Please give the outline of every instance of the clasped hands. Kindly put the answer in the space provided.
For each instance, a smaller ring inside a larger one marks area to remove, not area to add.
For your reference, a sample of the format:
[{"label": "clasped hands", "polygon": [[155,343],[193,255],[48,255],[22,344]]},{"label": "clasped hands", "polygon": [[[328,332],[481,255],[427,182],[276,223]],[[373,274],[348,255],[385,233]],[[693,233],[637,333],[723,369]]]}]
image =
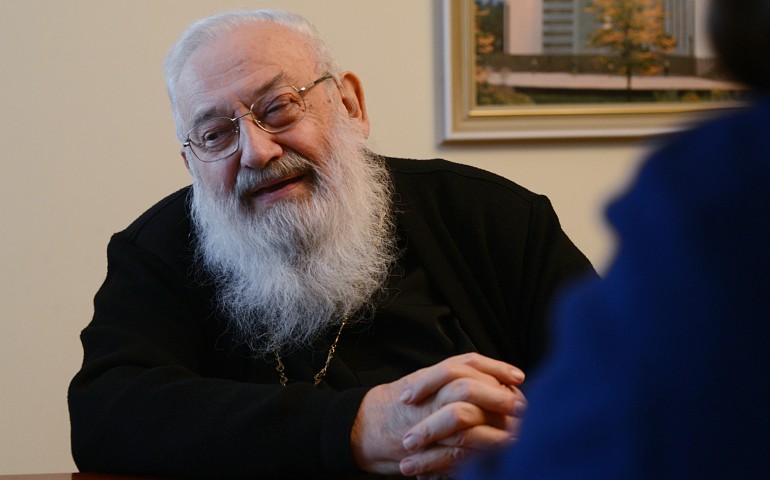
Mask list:
[{"label": "clasped hands", "polygon": [[524,373],[516,367],[475,353],[470,353],[449,358],[435,365],[419,370],[396,381],[372,388],[363,399],[351,433],[351,443],[355,462],[362,470],[383,474],[400,474],[422,478],[438,478],[453,473],[469,453],[504,446],[515,440],[527,401],[518,387],[524,380]]}]

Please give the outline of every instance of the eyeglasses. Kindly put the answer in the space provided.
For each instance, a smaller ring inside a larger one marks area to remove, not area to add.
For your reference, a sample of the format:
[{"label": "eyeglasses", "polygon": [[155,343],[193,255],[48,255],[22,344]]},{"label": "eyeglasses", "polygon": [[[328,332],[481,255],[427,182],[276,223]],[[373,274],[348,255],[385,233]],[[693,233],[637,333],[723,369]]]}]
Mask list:
[{"label": "eyeglasses", "polygon": [[253,122],[262,130],[269,133],[277,133],[285,131],[297,124],[304,118],[306,111],[306,105],[303,96],[314,86],[328,79],[333,78],[332,74],[326,74],[311,83],[300,88],[289,85],[279,87],[261,96],[250,107],[248,112],[233,118],[225,117],[219,117],[207,120],[191,129],[182,145],[190,148],[194,155],[202,162],[214,162],[228,157],[238,151],[240,131],[239,120],[250,115]]}]

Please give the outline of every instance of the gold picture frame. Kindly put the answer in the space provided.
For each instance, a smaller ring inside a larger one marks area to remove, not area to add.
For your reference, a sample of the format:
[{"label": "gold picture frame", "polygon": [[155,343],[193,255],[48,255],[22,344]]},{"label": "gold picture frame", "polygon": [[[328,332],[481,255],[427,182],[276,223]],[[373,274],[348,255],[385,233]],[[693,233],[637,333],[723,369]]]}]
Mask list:
[{"label": "gold picture frame", "polygon": [[597,139],[623,139],[644,137],[672,132],[703,118],[706,113],[737,106],[737,101],[714,102],[621,104],[598,103],[594,104],[510,106],[503,105],[481,106],[476,103],[476,60],[474,0],[442,0],[444,75],[444,113],[443,142],[500,140]]}]

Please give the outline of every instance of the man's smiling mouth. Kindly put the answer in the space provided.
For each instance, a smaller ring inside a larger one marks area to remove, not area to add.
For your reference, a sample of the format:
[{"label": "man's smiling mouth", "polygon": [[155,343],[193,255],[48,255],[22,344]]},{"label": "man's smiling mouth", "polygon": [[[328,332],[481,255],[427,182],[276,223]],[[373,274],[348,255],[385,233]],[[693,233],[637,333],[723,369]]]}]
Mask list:
[{"label": "man's smiling mouth", "polygon": [[294,186],[302,183],[307,179],[308,175],[306,172],[299,172],[286,177],[278,178],[261,184],[251,192],[250,196],[253,198],[258,198],[267,196],[278,193],[285,189],[289,189]]}]

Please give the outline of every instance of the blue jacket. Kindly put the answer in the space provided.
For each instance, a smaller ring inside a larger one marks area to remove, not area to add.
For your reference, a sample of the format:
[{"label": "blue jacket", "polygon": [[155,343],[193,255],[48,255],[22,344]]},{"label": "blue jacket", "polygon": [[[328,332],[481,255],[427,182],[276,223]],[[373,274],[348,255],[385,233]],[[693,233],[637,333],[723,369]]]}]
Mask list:
[{"label": "blue jacket", "polygon": [[527,389],[530,406],[518,444],[468,467],[462,478],[571,479],[751,479],[770,478],[770,102],[764,100],[753,107],[710,122],[678,136],[646,161],[629,191],[608,208],[608,217],[619,237],[618,253],[604,280],[584,282],[563,297],[558,308],[555,350]]}]

